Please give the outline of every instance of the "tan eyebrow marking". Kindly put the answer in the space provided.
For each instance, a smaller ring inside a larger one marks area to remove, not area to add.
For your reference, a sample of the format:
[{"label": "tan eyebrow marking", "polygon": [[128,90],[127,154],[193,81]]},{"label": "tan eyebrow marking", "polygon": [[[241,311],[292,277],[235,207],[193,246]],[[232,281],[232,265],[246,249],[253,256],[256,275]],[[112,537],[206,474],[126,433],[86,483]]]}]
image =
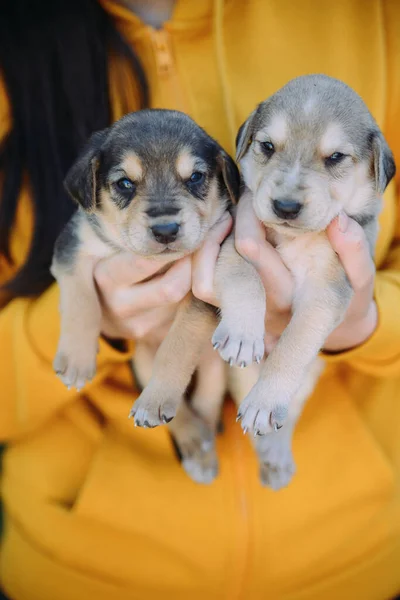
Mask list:
[{"label": "tan eyebrow marking", "polygon": [[137,181],[143,178],[143,168],[142,163],[139,157],[133,152],[130,152],[125,155],[121,164],[121,169],[123,169],[128,177],[134,181]]},{"label": "tan eyebrow marking", "polygon": [[180,152],[180,153],[176,161],[176,170],[179,175],[182,179],[188,179],[192,174],[195,169],[195,164],[196,160],[194,156],[190,152],[189,150],[185,149]]}]

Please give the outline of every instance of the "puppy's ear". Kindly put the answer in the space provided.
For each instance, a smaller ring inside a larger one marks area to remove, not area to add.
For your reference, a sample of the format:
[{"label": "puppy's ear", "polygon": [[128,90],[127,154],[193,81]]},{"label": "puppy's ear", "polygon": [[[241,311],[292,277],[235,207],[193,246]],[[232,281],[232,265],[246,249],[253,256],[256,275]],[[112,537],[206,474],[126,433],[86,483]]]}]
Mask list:
[{"label": "puppy's ear", "polygon": [[236,139],[236,161],[239,162],[246,152],[251,142],[253,131],[254,119],[256,114],[256,110],[254,110],[245,122],[241,126],[238,131]]},{"label": "puppy's ear", "polygon": [[378,130],[371,133],[370,137],[372,138],[373,165],[375,177],[376,188],[379,194],[382,194],[391,180],[395,176],[396,168],[394,158],[392,153],[382,133]]},{"label": "puppy's ear", "polygon": [[238,202],[240,193],[240,177],[238,168],[233,160],[222,148],[218,156],[218,162],[220,166],[223,179],[225,185],[229,193],[232,203],[235,204]]},{"label": "puppy's ear", "polygon": [[96,207],[97,181],[97,172],[99,164],[99,157],[100,149],[107,135],[108,128],[100,131],[93,133],[89,140],[73,165],[68,172],[64,181],[65,188],[74,201],[80,204],[85,211],[89,213],[94,211]]}]

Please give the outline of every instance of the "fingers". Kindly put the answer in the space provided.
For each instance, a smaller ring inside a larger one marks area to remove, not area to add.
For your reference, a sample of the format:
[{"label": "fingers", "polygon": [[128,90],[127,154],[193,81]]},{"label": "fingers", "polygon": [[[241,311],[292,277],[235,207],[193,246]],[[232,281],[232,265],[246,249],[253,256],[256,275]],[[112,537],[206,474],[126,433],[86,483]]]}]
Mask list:
[{"label": "fingers", "polygon": [[354,220],[348,217],[345,213],[341,213],[337,218],[332,221],[327,230],[328,238],[333,248],[337,253],[344,268],[354,291],[359,292],[365,290],[370,294],[373,284],[375,273],[375,267],[371,257],[366,237],[362,227]]},{"label": "fingers", "polygon": [[194,295],[198,298],[211,304],[217,305],[217,301],[214,294],[214,278],[216,263],[220,250],[220,246],[231,230],[232,226],[232,217],[226,212],[219,222],[211,229],[202,247],[194,255],[192,261],[192,290]]},{"label": "fingers", "polygon": [[171,325],[176,314],[176,305],[165,305],[165,306],[138,312],[132,317],[118,320],[117,325],[114,319],[109,320],[109,315],[106,313],[103,318],[102,325],[102,333],[110,338],[127,339],[146,339],[157,345],[161,342],[167,333]]},{"label": "fingers", "polygon": [[246,193],[241,199],[238,206],[235,227],[235,244],[238,252],[255,266],[262,280],[267,296],[267,301],[273,304],[275,308],[281,311],[286,311],[291,307],[293,292],[293,281],[290,273],[277,252],[270,243],[266,241],[266,232],[264,227],[257,217],[253,209],[251,195]]},{"label": "fingers", "polygon": [[158,260],[150,258],[140,257],[132,253],[127,252],[120,253],[100,261],[97,265],[95,271],[95,279],[102,292],[107,294],[108,290],[115,288],[117,286],[127,286],[135,284],[151,276],[161,269],[162,263]]},{"label": "fingers", "polygon": [[344,320],[334,332],[330,335],[325,344],[325,350],[332,351],[342,351],[356,346],[364,342],[375,330],[378,320],[377,308],[373,298],[373,288],[375,272],[375,267],[371,257],[365,233],[359,224],[342,212],[338,217],[331,222],[327,229],[328,238],[333,248],[337,253],[352,287],[355,292]]},{"label": "fingers", "polygon": [[148,282],[140,283],[130,286],[118,286],[109,291],[108,295],[103,293],[103,299],[109,311],[121,318],[129,318],[141,311],[172,304],[177,304],[188,294],[191,288],[191,262],[189,257],[179,260],[164,274],[156,277]]},{"label": "fingers", "polygon": [[137,315],[127,320],[125,325],[126,329],[125,335],[131,339],[145,339],[150,335],[152,343],[158,344],[162,342],[170,327],[176,314],[176,309],[170,305],[167,306],[151,309]]}]

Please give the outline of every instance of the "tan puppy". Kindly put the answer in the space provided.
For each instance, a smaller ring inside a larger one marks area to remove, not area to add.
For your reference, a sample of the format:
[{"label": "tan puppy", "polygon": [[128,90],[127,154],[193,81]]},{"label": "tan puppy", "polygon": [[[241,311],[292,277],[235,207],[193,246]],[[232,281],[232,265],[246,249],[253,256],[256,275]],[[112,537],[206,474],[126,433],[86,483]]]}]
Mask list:
[{"label": "tan puppy", "polygon": [[[193,252],[200,247],[210,229],[221,217],[239,194],[239,174],[235,164],[222,148],[187,116],[175,111],[148,110],[127,115],[109,128],[94,134],[65,179],[66,189],[80,206],[57,240],[51,271],[59,284],[61,297],[61,332],[54,369],[65,384],[80,389],[95,375],[97,348],[101,325],[101,307],[93,276],[95,266],[100,259],[121,252],[126,252],[160,259],[160,274],[178,259]],[[193,478],[204,482],[212,480],[216,473],[216,457],[212,442],[225,389],[224,365],[207,344],[217,323],[214,309],[189,294],[180,305],[172,328],[158,350],[144,344],[137,343],[134,369],[141,385],[146,387],[131,412],[137,426],[151,427],[171,421],[179,408],[178,415],[171,428],[183,459],[183,465]],[[182,400],[197,365],[197,383],[193,396],[193,407],[204,419],[199,419]],[[209,379],[209,370],[213,369],[213,386]]]},{"label": "tan puppy", "polygon": [[[325,230],[334,217],[343,210],[363,227],[373,256],[377,233],[382,194],[395,172],[393,156],[379,128],[360,97],[343,82],[321,75],[296,78],[257,107],[240,129],[237,139],[237,159],[240,163],[245,187],[244,193],[251,196],[255,212],[266,228],[266,237],[274,245],[293,276],[295,284],[292,319],[262,367],[259,378],[254,366],[246,381],[237,377],[235,396],[241,402],[238,414],[243,429],[255,436],[255,444],[262,466],[262,480],[276,489],[288,484],[294,472],[291,443],[293,429],[306,399],[312,392],[321,370],[318,354],[329,334],[342,322],[353,293],[341,263],[328,241]],[[260,345],[264,339],[265,297],[257,272],[229,250],[229,242],[222,250],[216,281],[221,304],[222,320],[213,337],[213,343],[224,359],[232,364],[243,366],[260,359]]]}]

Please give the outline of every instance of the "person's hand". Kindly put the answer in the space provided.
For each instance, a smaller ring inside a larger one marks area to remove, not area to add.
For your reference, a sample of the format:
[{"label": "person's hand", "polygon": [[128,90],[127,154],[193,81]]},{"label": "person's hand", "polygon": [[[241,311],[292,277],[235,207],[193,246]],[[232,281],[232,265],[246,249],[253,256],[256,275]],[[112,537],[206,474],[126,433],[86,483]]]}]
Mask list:
[{"label": "person's hand", "polygon": [[327,339],[324,349],[329,352],[336,352],[352,348],[359,345],[368,339],[376,329],[378,321],[378,313],[376,304],[373,297],[374,290],[375,266],[371,257],[364,231],[357,222],[342,213],[338,218],[334,219],[327,229],[327,235],[332,246],[337,253],[341,261],[354,291],[354,295],[348,309],[344,320],[334,332]]},{"label": "person's hand", "polygon": [[[354,221],[343,214],[329,225],[327,232],[330,242],[342,263],[355,293],[343,322],[328,338],[324,350],[332,352],[336,352],[354,347],[365,341],[375,330],[377,323],[377,309],[373,297],[373,290],[375,270],[363,229]],[[265,239],[265,230],[254,213],[250,194],[245,194],[240,200],[237,210],[235,230],[235,241],[238,252],[256,268],[263,282],[267,297],[266,351],[270,352],[290,320],[292,313],[292,304],[294,287],[292,275],[285,266],[278,253]],[[209,238],[207,244],[195,256],[193,270],[193,291],[196,296],[205,301],[217,305],[213,283],[216,263],[220,245],[228,234],[221,223]]]},{"label": "person's hand", "polygon": [[[331,352],[337,352],[352,348],[364,342],[374,331],[377,325],[377,308],[373,298],[375,267],[370,255],[366,238],[363,230],[356,222],[343,213],[328,226],[327,233],[330,242],[342,263],[354,291],[354,295],[343,322],[339,326],[327,339],[324,350]],[[254,265],[263,281],[267,299],[266,346],[267,352],[272,348],[290,320],[293,291],[293,282],[292,277],[275,249],[266,241],[264,228],[258,220],[252,208],[250,195],[245,195],[239,204],[235,231],[236,247],[240,254]]]},{"label": "person's hand", "polygon": [[142,282],[157,272],[161,267],[160,262],[150,258],[139,257],[129,253],[123,253],[100,261],[96,266],[94,276],[100,295],[103,312],[101,332],[108,338],[131,339],[145,339],[153,344],[158,345],[164,338],[175,316],[178,304],[191,289],[191,262],[189,257],[177,261],[165,274],[155,277],[149,281]]},{"label": "person's hand", "polygon": [[287,268],[276,250],[266,239],[266,232],[264,227],[257,217],[253,209],[251,194],[245,193],[238,204],[235,228],[235,243],[237,251],[257,269],[265,289],[267,310],[266,319],[265,345],[267,354],[271,351],[292,317],[292,305],[294,289],[293,277]]},{"label": "person's hand", "polygon": [[195,296],[203,301],[218,307],[218,301],[215,295],[214,286],[214,279],[216,264],[222,243],[229,234],[232,228],[233,221],[231,215],[226,211],[223,216],[209,232],[201,248],[193,255],[192,262],[192,291]]},{"label": "person's hand", "polygon": [[[266,347],[268,351],[280,336],[290,319],[293,289],[292,277],[275,250],[265,239],[265,230],[253,211],[250,197],[243,196],[238,204],[235,231],[236,246],[238,251],[256,267],[263,281],[267,295],[268,316],[267,321]],[[192,278],[192,290],[194,295],[205,302],[218,306],[218,301],[215,295],[214,284],[215,270],[221,244],[230,232],[232,225],[232,219],[227,212],[210,232],[203,246],[193,257]]]}]

